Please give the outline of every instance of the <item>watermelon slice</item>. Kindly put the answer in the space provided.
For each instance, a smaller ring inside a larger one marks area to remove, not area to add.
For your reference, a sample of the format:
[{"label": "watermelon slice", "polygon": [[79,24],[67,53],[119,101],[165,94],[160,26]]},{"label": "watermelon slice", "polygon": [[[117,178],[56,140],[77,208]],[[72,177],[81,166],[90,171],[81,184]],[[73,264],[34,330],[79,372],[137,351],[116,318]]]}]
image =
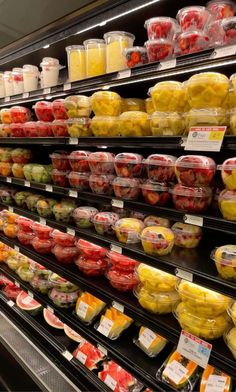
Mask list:
[{"label": "watermelon slice", "polygon": [[67,336],[72,340],[78,343],[81,343],[84,339],[76,332],[65,324],[64,325],[64,331]]},{"label": "watermelon slice", "polygon": [[35,315],[39,313],[43,309],[42,305],[28,295],[26,292],[22,291],[18,294],[18,295],[16,299],[16,305],[21,309],[28,312],[32,315]]},{"label": "watermelon slice", "polygon": [[[113,361],[109,361],[103,365],[103,371],[99,372],[98,375],[100,379],[114,391],[117,392],[128,392],[132,389],[137,385],[138,386],[138,381],[129,373]],[[137,391],[141,389],[137,388]]]},{"label": "watermelon slice", "polygon": [[105,356],[104,355],[98,348],[94,346],[90,343],[88,341],[84,340],[77,348],[73,353],[73,356],[76,358],[90,370],[96,369],[99,362],[103,360]]},{"label": "watermelon slice", "polygon": [[53,313],[48,310],[44,308],[43,311],[43,315],[46,322],[52,327],[58,329],[64,329],[64,323],[60,321],[60,319],[53,314]]}]

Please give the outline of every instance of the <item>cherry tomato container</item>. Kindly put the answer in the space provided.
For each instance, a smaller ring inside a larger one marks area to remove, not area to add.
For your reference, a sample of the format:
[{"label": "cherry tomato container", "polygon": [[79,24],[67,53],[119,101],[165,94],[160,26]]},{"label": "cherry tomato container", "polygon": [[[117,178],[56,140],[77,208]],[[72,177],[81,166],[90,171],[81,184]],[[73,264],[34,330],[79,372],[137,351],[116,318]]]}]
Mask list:
[{"label": "cherry tomato container", "polygon": [[83,206],[76,208],[73,212],[72,217],[78,227],[84,228],[88,228],[93,227],[93,220],[94,216],[98,213],[98,210],[96,208],[88,206]]},{"label": "cherry tomato container", "polygon": [[159,183],[155,183],[150,180],[147,180],[146,182],[141,185],[142,193],[144,199],[147,204],[154,205],[158,205],[163,206],[167,204],[170,199],[169,189],[165,184]]},{"label": "cherry tomato container", "polygon": [[29,121],[25,123],[23,128],[24,130],[25,137],[38,137],[37,124],[37,122],[33,121]]},{"label": "cherry tomato container", "polygon": [[182,185],[178,184],[173,188],[172,192],[172,196],[174,204],[176,209],[192,213],[200,213],[206,211],[209,206],[210,206],[212,198],[212,190],[208,187],[197,188],[195,187],[186,187]]},{"label": "cherry tomato container", "polygon": [[55,256],[58,262],[62,263],[63,264],[70,264],[74,262],[76,257],[78,256],[78,250],[76,246],[72,246],[66,247],[58,244],[53,247],[52,252]]},{"label": "cherry tomato container", "polygon": [[52,102],[52,111],[53,115],[56,120],[64,120],[68,119],[67,112],[65,106],[64,99],[57,99]]},{"label": "cherry tomato container", "polygon": [[166,39],[160,38],[162,39],[148,40],[145,44],[145,45],[147,49],[148,58],[149,62],[153,62],[165,60],[172,58],[174,53],[174,45],[173,41]]},{"label": "cherry tomato container", "polygon": [[201,51],[205,50],[209,47],[210,43],[210,38],[207,32],[194,30],[195,31],[186,31],[177,36],[177,43],[178,47],[177,49],[178,55],[183,55]]},{"label": "cherry tomato container", "polygon": [[221,20],[225,18],[233,17],[234,16],[236,7],[234,2],[229,0],[212,0],[207,3],[207,9],[215,20]]},{"label": "cherry tomato container", "polygon": [[144,64],[148,63],[147,49],[144,47],[138,46],[134,46],[136,47],[126,48],[125,51],[126,63],[128,68],[132,68],[136,66],[140,66]]},{"label": "cherry tomato container", "polygon": [[119,270],[115,269],[117,268],[112,267],[107,271],[106,276],[112,286],[116,289],[123,292],[131,290],[133,290],[137,283],[137,280],[134,272],[127,272]]},{"label": "cherry tomato container", "polygon": [[37,132],[37,136],[40,137],[48,137],[53,136],[51,125],[51,122],[38,121],[36,122]]},{"label": "cherry tomato container", "polygon": [[107,262],[106,259],[92,259],[88,257],[83,256],[79,256],[76,260],[75,263],[76,265],[82,273],[88,276],[99,276],[104,274],[106,270],[107,266]]},{"label": "cherry tomato container", "polygon": [[115,213],[111,212],[99,212],[94,216],[93,221],[96,232],[101,235],[108,234],[113,234],[114,230],[114,226],[115,224],[119,219],[119,215]]},{"label": "cherry tomato container", "polygon": [[113,153],[105,152],[94,152],[89,155],[88,160],[89,166],[92,173],[93,174],[113,174],[114,172],[114,160],[115,156]]},{"label": "cherry tomato container", "polygon": [[26,245],[26,246],[31,244],[33,239],[35,238],[35,234],[32,232],[27,232],[20,230],[18,230],[17,235],[17,237],[20,243],[24,245]]},{"label": "cherry tomato container", "polygon": [[75,244],[75,238],[73,235],[65,233],[55,229],[51,233],[51,237],[56,245],[58,245],[66,247],[73,247]]},{"label": "cherry tomato container", "polygon": [[47,101],[38,101],[34,106],[35,113],[38,120],[48,122],[50,122],[54,120],[54,117],[52,109],[52,103]]},{"label": "cherry tomato container", "polygon": [[40,240],[49,239],[50,239],[51,234],[53,230],[51,227],[44,225],[41,224],[37,222],[33,222],[31,226],[32,229],[35,234]]},{"label": "cherry tomato container", "polygon": [[136,177],[140,177],[142,174],[142,166],[143,156],[139,154],[131,153],[121,153],[117,155],[116,155],[114,163],[116,173],[118,177],[125,177],[129,178]]},{"label": "cherry tomato container", "polygon": [[112,183],[114,193],[116,197],[122,198],[128,200],[137,200],[139,196],[140,192],[140,185],[141,183],[139,179],[134,178],[130,178],[116,177]]},{"label": "cherry tomato container", "polygon": [[32,240],[31,244],[35,250],[37,252],[41,254],[46,254],[50,253],[53,247],[53,241],[50,239],[41,239],[37,237],[36,237]]},{"label": "cherry tomato container", "polygon": [[69,136],[68,129],[67,121],[65,120],[54,120],[51,125],[52,132],[55,137],[65,137]]},{"label": "cherry tomato container", "polygon": [[216,170],[216,165],[213,159],[205,156],[193,155],[185,155],[187,156],[182,156],[177,159],[175,163],[175,173],[179,183],[185,186],[192,187],[202,187],[209,186],[215,174]]},{"label": "cherry tomato container", "polygon": [[153,40],[163,38],[171,40],[173,40],[174,36],[180,31],[180,27],[175,19],[168,17],[153,17],[153,18],[146,20],[144,26],[147,30],[148,38],[149,40]]},{"label": "cherry tomato container", "polygon": [[205,7],[201,6],[190,6],[181,9],[178,11],[177,18],[178,21],[182,30],[182,31],[195,30],[204,30],[207,26],[211,19],[211,15]]},{"label": "cherry tomato container", "polygon": [[68,179],[69,183],[72,188],[75,188],[81,191],[85,191],[90,189],[89,184],[89,173],[85,172],[86,173],[80,173],[72,171],[68,175]]},{"label": "cherry tomato container", "polygon": [[24,126],[22,123],[11,123],[10,126],[10,131],[11,137],[25,137]]},{"label": "cherry tomato container", "polygon": [[53,184],[54,184],[60,187],[67,187],[68,185],[68,181],[69,171],[54,169],[52,171],[52,178]]},{"label": "cherry tomato container", "polygon": [[31,116],[31,113],[29,109],[22,106],[14,106],[10,108],[10,112],[11,120],[13,123],[24,123],[30,120]]},{"label": "cherry tomato container", "polygon": [[101,175],[91,174],[89,177],[89,185],[93,193],[111,195],[113,192],[112,181],[114,180],[115,176],[113,175]]},{"label": "cherry tomato container", "polygon": [[153,154],[149,156],[148,157],[144,162],[149,180],[156,182],[165,183],[169,183],[174,181],[175,179],[175,168],[174,170],[176,159],[178,159],[174,156],[162,154]]},{"label": "cherry tomato container", "polygon": [[56,151],[49,155],[51,159],[53,168],[55,169],[62,170],[70,170],[70,165],[68,157],[69,157],[69,153],[66,151]]},{"label": "cherry tomato container", "polygon": [[109,251],[107,254],[108,261],[111,266],[117,270],[125,272],[133,272],[136,267],[138,264],[138,262],[128,257],[113,251]]},{"label": "cherry tomato container", "polygon": [[106,256],[107,250],[97,245],[82,239],[79,239],[77,243],[77,246],[81,254],[81,255],[94,260],[102,259]]},{"label": "cherry tomato container", "polygon": [[68,156],[69,161],[72,171],[85,173],[86,172],[90,172],[89,164],[88,162],[88,158],[91,153],[89,151],[77,150],[79,151],[74,151],[70,153],[69,158]]}]

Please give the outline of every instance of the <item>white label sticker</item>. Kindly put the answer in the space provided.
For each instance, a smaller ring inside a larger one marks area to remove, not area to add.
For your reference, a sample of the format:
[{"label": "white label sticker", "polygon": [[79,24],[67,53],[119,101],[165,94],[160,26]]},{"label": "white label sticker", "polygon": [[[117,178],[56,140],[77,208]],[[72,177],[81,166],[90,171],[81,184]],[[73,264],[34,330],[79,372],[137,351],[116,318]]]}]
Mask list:
[{"label": "white label sticker", "polygon": [[122,254],[122,248],[116,245],[112,244],[110,246],[111,251],[113,251],[117,253]]},{"label": "white label sticker", "polygon": [[186,214],[183,218],[184,222],[190,224],[198,226],[203,227],[203,217],[202,217],[191,215]]},{"label": "white label sticker", "polygon": [[188,359],[194,362],[198,365],[203,368],[207,368],[206,367],[208,363],[212,348],[211,344],[193,335],[186,331],[182,330],[179,340],[177,348],[177,351],[182,355]]},{"label": "white label sticker", "polygon": [[65,351],[61,354],[69,361],[71,361],[73,357],[73,356],[70,352],[66,350],[67,351]]},{"label": "white label sticker", "polygon": [[67,230],[66,230],[68,234],[73,235],[74,237],[75,233],[75,230],[73,229],[67,228]]},{"label": "white label sticker", "polygon": [[10,97],[5,97],[4,102],[9,102],[10,101]]},{"label": "white label sticker", "polygon": [[43,90],[43,94],[50,94],[51,90],[51,88],[44,88]]},{"label": "white label sticker", "polygon": [[28,296],[32,298],[34,298],[34,294],[30,291],[28,289]]},{"label": "white label sticker", "polygon": [[114,208],[115,207],[123,209],[124,207],[124,201],[115,199],[112,199],[111,204]]},{"label": "white label sticker", "polygon": [[176,268],[175,273],[176,276],[182,279],[192,282],[193,280],[193,274],[191,273],[178,268]]},{"label": "white label sticker", "polygon": [[9,177],[7,177],[6,180],[7,183],[11,183],[12,181],[13,180]]},{"label": "white label sticker", "polygon": [[86,364],[85,363],[87,359],[87,355],[80,351],[78,351],[77,355],[76,353],[76,357],[82,364]]},{"label": "white label sticker", "polygon": [[205,390],[205,392],[224,392],[227,379],[225,376],[214,375],[210,375],[206,383]]},{"label": "white label sticker", "polygon": [[88,304],[82,301],[80,301],[79,304],[78,308],[76,310],[77,315],[83,319],[87,318],[86,317],[87,312],[88,308]]},{"label": "white label sticker", "polygon": [[8,306],[12,307],[16,304],[11,300],[7,301]]},{"label": "white label sticker", "polygon": [[219,58],[228,56],[236,54],[236,45],[229,45],[231,46],[226,46],[218,48],[215,49],[211,56],[211,57],[215,59],[215,58]]},{"label": "white label sticker", "polygon": [[40,217],[39,222],[41,223],[39,224],[46,225],[46,219]]},{"label": "white label sticker", "polygon": [[116,381],[108,374],[107,374],[104,380],[104,382],[110,389],[114,391],[116,389],[117,381]]},{"label": "white label sticker", "polygon": [[32,302],[32,298],[29,296],[25,297],[23,300],[22,298],[22,303],[26,305],[28,305]]},{"label": "white label sticker", "polygon": [[13,213],[14,212],[14,208],[12,207],[8,207],[9,212]]},{"label": "white label sticker", "polygon": [[97,331],[98,331],[105,336],[108,337],[109,334],[112,328],[114,323],[112,323],[114,322],[106,317],[103,317],[103,318],[97,329]]},{"label": "white label sticker", "polygon": [[29,92],[26,92],[22,94],[22,98],[25,99],[29,97]]},{"label": "white label sticker", "polygon": [[164,61],[161,61],[158,67],[158,70],[162,70],[166,69],[175,68],[176,66],[176,58],[168,60]]},{"label": "white label sticker", "polygon": [[79,141],[79,139],[77,138],[69,138],[69,144],[73,145],[77,145]]},{"label": "white label sticker", "polygon": [[53,192],[53,186],[51,185],[45,185],[45,190],[49,192]]},{"label": "white label sticker", "polygon": [[63,86],[63,90],[66,91],[71,89],[71,83],[65,83]]},{"label": "white label sticker", "polygon": [[53,314],[54,314],[54,309],[48,305],[47,306],[47,310]]},{"label": "white label sticker", "polygon": [[20,286],[19,282],[15,281],[14,282],[15,286],[19,288]]},{"label": "white label sticker", "polygon": [[125,70],[118,72],[117,79],[121,79],[130,77],[131,75],[131,69],[126,69],[128,70]]},{"label": "white label sticker", "polygon": [[106,357],[108,353],[107,349],[105,349],[102,345],[98,344],[97,347]]},{"label": "white label sticker", "polygon": [[176,384],[180,384],[179,383],[183,377],[184,379],[188,372],[188,369],[186,368],[176,360],[174,360],[169,364],[168,364],[163,372],[163,376],[167,377],[171,380]]},{"label": "white label sticker", "polygon": [[31,185],[30,186],[30,181],[24,181],[24,186],[26,187],[30,187]]},{"label": "white label sticker", "polygon": [[14,245],[14,249],[18,252],[20,251],[20,248],[16,245]]},{"label": "white label sticker", "polygon": [[212,151],[219,152],[221,148],[227,126],[218,126],[220,127],[214,126],[205,127],[194,127],[190,128],[188,135],[187,141],[185,145],[185,150],[196,151]]},{"label": "white label sticker", "polygon": [[78,196],[78,192],[73,190],[69,190],[69,196],[72,197],[77,198]]},{"label": "white label sticker", "polygon": [[112,304],[113,307],[119,311],[123,313],[124,313],[124,306],[121,304],[115,301],[113,301]]},{"label": "white label sticker", "polygon": [[153,342],[157,337],[157,336],[153,331],[148,328],[145,328],[142,333],[139,337],[139,340],[143,345],[146,349],[150,349],[149,348]]}]

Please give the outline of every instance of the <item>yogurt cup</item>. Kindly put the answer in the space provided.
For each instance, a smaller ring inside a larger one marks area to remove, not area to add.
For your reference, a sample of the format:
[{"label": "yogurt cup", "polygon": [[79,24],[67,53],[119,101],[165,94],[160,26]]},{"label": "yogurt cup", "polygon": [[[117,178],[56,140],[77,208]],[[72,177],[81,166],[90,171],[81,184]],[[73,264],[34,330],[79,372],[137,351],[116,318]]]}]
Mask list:
[{"label": "yogurt cup", "polygon": [[27,92],[37,90],[38,87],[39,71],[37,66],[27,64],[23,66],[23,77],[24,91]]},{"label": "yogurt cup", "polygon": [[59,71],[61,67],[59,64],[59,60],[55,59],[56,58],[45,57],[40,64],[41,69],[42,67],[41,78],[41,87],[44,88],[50,87],[54,86],[58,84],[59,72]]}]

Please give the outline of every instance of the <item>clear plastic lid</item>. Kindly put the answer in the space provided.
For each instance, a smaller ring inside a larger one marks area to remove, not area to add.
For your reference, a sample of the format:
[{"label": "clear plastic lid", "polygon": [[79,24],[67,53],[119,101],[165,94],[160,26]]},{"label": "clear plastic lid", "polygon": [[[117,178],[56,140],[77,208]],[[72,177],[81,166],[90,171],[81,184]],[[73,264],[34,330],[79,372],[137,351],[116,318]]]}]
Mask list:
[{"label": "clear plastic lid", "polygon": [[128,257],[113,251],[108,251],[107,254],[107,256],[110,262],[115,268],[122,269],[126,270],[129,269],[133,270],[138,263],[137,261],[132,259]]},{"label": "clear plastic lid", "polygon": [[232,174],[231,172],[232,170],[236,170],[236,158],[229,158],[225,160],[222,165],[218,165],[217,168],[218,169],[219,169],[226,172],[228,174]]},{"label": "clear plastic lid", "polygon": [[52,301],[63,304],[70,304],[75,303],[78,297],[79,293],[79,291],[69,292],[64,292],[59,290],[55,288],[53,288],[49,293],[48,295],[51,300],[52,298]]},{"label": "clear plastic lid", "polygon": [[173,234],[194,235],[201,235],[202,231],[201,227],[195,225],[182,223],[183,222],[176,222],[171,228],[171,230],[175,233]]},{"label": "clear plastic lid", "polygon": [[[169,186],[168,188],[165,184],[152,182],[151,180],[146,180],[145,183],[144,183],[140,185],[141,189],[148,190],[156,192],[168,192],[169,190]],[[130,178],[129,180],[131,181]]]},{"label": "clear plastic lid", "polygon": [[[74,180],[87,180],[88,182],[90,175],[90,173],[86,172],[79,172],[71,171],[68,175],[68,179],[73,181]],[[68,173],[67,171],[66,173]]]},{"label": "clear plastic lid", "polygon": [[40,63],[41,68],[43,66],[58,66],[59,68],[59,60],[55,58],[49,57],[45,57],[41,60],[43,61]]},{"label": "clear plastic lid", "polygon": [[158,269],[142,263],[136,269],[136,273],[139,279],[143,286],[150,290],[161,292],[172,291],[174,291],[177,283],[179,279],[175,276]]},{"label": "clear plastic lid", "polygon": [[23,73],[23,69],[21,68],[16,68],[18,67],[12,69],[12,74],[15,75],[22,74]]},{"label": "clear plastic lid", "polygon": [[156,91],[163,90],[182,90],[183,86],[182,83],[175,81],[164,81],[162,82],[158,82],[158,83],[153,86],[155,87],[150,88],[148,92],[149,95],[155,94]]},{"label": "clear plastic lid", "polygon": [[225,332],[224,336],[224,340],[227,346],[228,346],[232,353],[235,359],[236,359],[236,327],[232,327],[234,328],[231,328],[227,331]]},{"label": "clear plastic lid", "polygon": [[[106,185],[108,184],[112,184],[113,179],[114,181],[115,176],[113,175],[99,174],[101,175],[95,174],[91,174],[89,177],[89,183],[96,185],[97,184],[101,182],[102,179],[102,183]],[[100,185],[99,186],[100,188]]]},{"label": "clear plastic lid", "polygon": [[69,177],[70,173],[68,170],[65,170],[53,169],[51,173],[52,177],[55,176],[64,176]]},{"label": "clear plastic lid", "polygon": [[176,19],[169,17],[153,17],[145,21],[144,27],[147,29],[150,24],[157,24],[161,23],[168,24],[168,23],[175,27],[175,30],[176,32],[180,30],[180,26],[179,26],[177,21],[176,20]]},{"label": "clear plastic lid", "polygon": [[66,125],[70,126],[75,124],[76,125],[84,125],[89,126],[90,122],[91,122],[90,118],[86,117],[81,117],[79,118],[70,118],[66,120],[54,120],[53,123],[57,122],[57,125]]},{"label": "clear plastic lid", "polygon": [[204,73],[199,73],[192,76],[187,82],[187,87],[192,84],[197,84],[201,83],[204,87],[204,83],[206,87],[210,84],[213,84],[215,87],[215,84],[221,83],[229,85],[229,80],[227,76],[223,74],[215,72],[202,72]]},{"label": "clear plastic lid", "polygon": [[141,285],[139,285],[135,288],[134,293],[134,295],[139,299],[146,294],[147,294],[148,298],[149,298],[150,302],[162,303],[171,304],[175,305],[178,300],[179,302],[179,296],[177,292],[175,291],[163,292],[159,292],[147,290]]},{"label": "clear plastic lid", "polygon": [[105,41],[102,39],[87,39],[89,40],[85,40],[83,43],[84,46],[86,47],[93,46],[91,47],[100,46],[105,46]]},{"label": "clear plastic lid", "polygon": [[127,233],[131,231],[132,233],[132,231],[136,233],[141,233],[144,227],[144,223],[140,220],[135,218],[122,218],[117,221],[115,225],[115,230],[119,230],[121,232]]},{"label": "clear plastic lid", "polygon": [[62,245],[62,244],[66,246],[73,246],[75,242],[75,238],[74,236],[67,233],[64,233],[56,229],[51,232],[51,236],[55,243],[58,243]]},{"label": "clear plastic lid", "polygon": [[57,150],[59,151],[55,151],[51,154],[48,156],[52,159],[64,159],[62,160],[66,159],[67,160],[69,156],[69,152],[61,150]]},{"label": "clear plastic lid", "polygon": [[113,226],[119,219],[119,215],[113,212],[100,212],[96,214],[93,219],[93,223],[96,224],[111,225]]},{"label": "clear plastic lid", "polygon": [[[236,201],[236,191],[232,190],[225,190],[227,189],[223,190],[220,194],[218,200],[220,204],[222,201],[227,200],[233,203],[235,203]],[[234,214],[233,210],[232,213]]]},{"label": "clear plastic lid", "polygon": [[120,153],[115,156],[115,165],[116,163],[135,164],[142,163],[143,157],[142,155],[135,153]]},{"label": "clear plastic lid", "polygon": [[70,282],[64,278],[60,276],[55,273],[52,273],[49,278],[49,280],[57,290],[73,291],[78,290],[78,286]]},{"label": "clear plastic lid", "polygon": [[212,0],[207,3],[207,8],[216,20],[219,20],[224,18],[233,17],[236,9],[236,6],[234,2],[230,0]]},{"label": "clear plastic lid", "polygon": [[79,151],[72,151],[69,156],[68,158],[73,161],[76,160],[87,160],[88,156],[92,153],[91,152],[82,150],[77,150]]},{"label": "clear plastic lid", "polygon": [[164,243],[169,242],[167,243],[174,241],[174,236],[173,232],[169,229],[164,227],[156,226],[149,226],[144,229],[141,234],[141,240],[144,241],[150,241],[153,243],[160,243],[160,245],[163,241]]},{"label": "clear plastic lid", "polygon": [[98,258],[104,258],[106,254],[106,249],[101,247],[97,245],[82,239],[79,239],[77,243],[77,246],[81,253],[89,257],[97,259]]},{"label": "clear plastic lid", "polygon": [[85,50],[85,47],[82,45],[70,45],[72,46],[68,46],[65,48],[67,52],[76,51],[74,50],[82,51],[80,50]]},{"label": "clear plastic lid", "polygon": [[192,109],[187,113],[186,113],[189,118],[193,117],[198,119],[198,124],[200,124],[202,119],[203,122],[207,122],[208,118],[214,117],[212,118],[219,117],[227,117],[227,111],[221,108],[210,108],[208,109]]},{"label": "clear plastic lid", "polygon": [[144,220],[144,225],[147,226],[161,226],[169,228],[170,227],[170,223],[169,219],[164,218],[155,216],[153,215],[148,215]]},{"label": "clear plastic lid", "polygon": [[73,212],[73,218],[76,219],[89,219],[93,218],[97,213],[98,215],[98,210],[96,208],[88,206],[83,206],[76,208]]},{"label": "clear plastic lid", "polygon": [[104,259],[96,259],[88,258],[84,256],[80,256],[76,259],[75,263],[79,268],[87,270],[96,270],[105,269],[107,266],[106,260]]},{"label": "clear plastic lid", "polygon": [[128,188],[139,188],[140,186],[140,181],[139,179],[131,178],[120,177],[116,177],[112,183],[112,185],[116,187],[116,186]]},{"label": "clear plastic lid", "polygon": [[145,47],[141,46],[134,46],[130,48],[125,48],[124,51],[125,54],[127,54],[134,51],[142,53],[147,53],[147,51]]},{"label": "clear plastic lid", "polygon": [[198,285],[194,283],[182,280],[177,284],[176,288],[182,300],[186,300],[197,301],[197,303],[200,307],[201,304],[207,307],[213,305],[217,306],[217,304],[221,304],[220,309],[222,314],[226,310],[231,301],[230,298],[223,295],[217,292]]},{"label": "clear plastic lid", "polygon": [[148,120],[149,118],[148,114],[144,112],[140,111],[126,111],[128,112],[123,112],[119,117],[120,120],[127,121],[133,120],[136,121]]},{"label": "clear plastic lid", "polygon": [[148,157],[144,162],[144,163],[148,165],[163,166],[174,166],[177,159],[177,157],[171,155],[161,154],[153,154],[149,156]]},{"label": "clear plastic lid", "polygon": [[88,161],[93,163],[98,162],[98,163],[102,162],[106,162],[110,163],[114,162],[115,155],[112,153],[108,152],[98,151],[99,152],[94,152],[89,155],[88,160]]},{"label": "clear plastic lid", "polygon": [[235,325],[236,325],[236,301],[235,301],[228,307],[227,312],[232,319]]},{"label": "clear plastic lid", "polygon": [[103,126],[107,126],[103,124],[105,123],[106,125],[106,122],[108,126],[117,122],[118,122],[119,118],[119,116],[114,116],[100,115],[96,115],[91,119],[92,124],[96,124],[101,123],[98,125]]},{"label": "clear plastic lid", "polygon": [[42,110],[46,108],[47,109],[53,110],[52,109],[52,102],[48,101],[40,101],[36,102],[34,106],[32,107],[37,110],[40,109]]},{"label": "clear plastic lid", "polygon": [[23,72],[33,72],[38,74],[39,72],[38,67],[33,65],[27,64],[25,65],[23,65]]},{"label": "clear plastic lid", "polygon": [[[174,49],[174,42],[169,39],[165,38],[160,38],[158,39],[153,39],[147,40],[144,44],[148,51],[149,49],[149,48],[154,46],[154,50],[155,50],[155,46],[162,45],[160,46],[167,45]],[[157,56],[159,56],[159,52],[157,52]],[[171,50],[169,54],[169,55],[172,54]],[[165,57],[167,57],[166,55]],[[168,55],[168,52],[167,53]]]},{"label": "clear plastic lid", "polygon": [[212,191],[210,187],[198,187],[200,188],[194,187],[187,187],[179,184],[175,186],[172,191],[171,191],[173,195],[177,196],[181,196],[199,198],[197,197],[203,198],[207,198],[212,196]]},{"label": "clear plastic lid", "polygon": [[213,159],[205,156],[197,155],[185,155],[187,156],[182,156],[177,159],[175,163],[175,167],[176,167],[178,171],[179,166],[181,168],[187,168],[204,169],[208,170],[209,169],[216,169],[216,165]]},{"label": "clear plastic lid", "polygon": [[119,94],[115,92],[109,91],[97,91],[99,92],[95,92],[91,97],[91,99],[92,103],[97,100],[100,101],[110,101],[117,100],[121,101],[121,98]]},{"label": "clear plastic lid", "polygon": [[118,39],[128,38],[134,41],[135,40],[135,36],[132,34],[128,32],[120,31],[111,31],[104,34],[104,38],[106,42],[109,41],[109,38]]},{"label": "clear plastic lid", "polygon": [[204,15],[205,17],[202,21],[201,27],[197,25],[198,28],[204,27],[205,23],[210,19],[210,15],[207,10],[204,6],[188,6],[179,10],[176,16],[176,18],[181,25],[181,19],[187,15],[188,15],[190,20],[191,20],[192,17],[195,21],[196,15],[197,14],[201,14],[203,19]]},{"label": "clear plastic lid", "polygon": [[45,237],[49,237],[53,230],[51,227],[44,225],[41,224],[37,222],[32,222],[31,227],[31,228],[35,233],[36,235],[40,236],[41,234],[45,236]]},{"label": "clear plastic lid", "polygon": [[[236,17],[232,17],[230,18],[226,18],[221,21],[221,25],[225,31],[229,30],[231,29],[235,31],[236,27],[235,29]],[[233,28],[232,26],[233,24]]]},{"label": "clear plastic lid", "polygon": [[211,259],[215,261],[215,263],[219,263],[222,265],[226,266],[230,266],[236,268],[236,245],[223,245],[225,246],[217,247],[211,252]]},{"label": "clear plastic lid", "polygon": [[125,285],[129,286],[126,288],[128,289],[130,285],[132,289],[133,287],[137,282],[134,272],[129,271],[123,272],[125,271],[117,270],[114,266],[107,271],[106,276],[109,280],[116,284]]},{"label": "clear plastic lid", "polygon": [[79,108],[90,108],[90,98],[84,95],[72,95],[74,96],[69,96],[65,98],[65,108],[69,110]]}]

